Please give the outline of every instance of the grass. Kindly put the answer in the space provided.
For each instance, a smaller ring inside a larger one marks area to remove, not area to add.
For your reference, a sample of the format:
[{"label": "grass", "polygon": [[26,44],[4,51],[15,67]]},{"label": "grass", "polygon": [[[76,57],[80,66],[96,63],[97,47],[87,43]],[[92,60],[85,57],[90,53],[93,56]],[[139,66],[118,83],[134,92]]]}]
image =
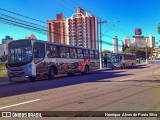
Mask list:
[{"label": "grass", "polygon": [[0,63],[0,77],[7,77],[7,70],[5,66],[5,63]]}]

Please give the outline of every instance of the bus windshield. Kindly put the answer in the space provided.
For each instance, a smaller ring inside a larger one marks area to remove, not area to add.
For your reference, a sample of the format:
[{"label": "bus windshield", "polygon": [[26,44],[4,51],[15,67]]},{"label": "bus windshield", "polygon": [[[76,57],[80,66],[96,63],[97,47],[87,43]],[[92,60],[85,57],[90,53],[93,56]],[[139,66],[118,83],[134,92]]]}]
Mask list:
[{"label": "bus windshield", "polygon": [[18,41],[14,41],[8,44],[8,62],[11,63],[27,62],[33,61],[32,60],[32,50],[31,41],[29,40],[20,40]]},{"label": "bus windshield", "polygon": [[111,57],[111,61],[112,63],[116,63],[120,62],[120,56],[118,55],[112,55]]}]

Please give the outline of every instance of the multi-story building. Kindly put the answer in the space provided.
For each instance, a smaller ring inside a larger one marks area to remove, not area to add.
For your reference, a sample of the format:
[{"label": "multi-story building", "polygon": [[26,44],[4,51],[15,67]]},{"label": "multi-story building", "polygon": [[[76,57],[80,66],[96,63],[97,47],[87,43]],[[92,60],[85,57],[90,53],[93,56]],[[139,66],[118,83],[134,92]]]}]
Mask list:
[{"label": "multi-story building", "polygon": [[136,48],[145,47],[150,47],[154,48],[155,46],[155,37],[153,37],[150,33],[149,37],[139,36],[134,36],[134,38],[131,44],[130,43],[130,47],[138,47]]},{"label": "multi-story building", "polygon": [[113,53],[118,53],[118,37],[116,35],[114,39],[113,37]]},{"label": "multi-story building", "polygon": [[88,48],[98,49],[98,42],[97,37],[98,39],[97,33],[98,35],[97,30],[97,17],[93,16],[90,12],[86,12],[86,15],[84,15],[84,10],[82,8],[78,8],[77,11],[77,13],[72,15],[71,17],[66,19],[67,36],[67,44],[69,44],[75,46],[79,46],[83,47]]},{"label": "multi-story building", "polygon": [[66,37],[66,22],[63,18],[63,14],[61,13],[56,15],[56,20],[51,20],[47,21],[47,27],[48,41],[53,42],[55,42],[63,44],[67,44]]},{"label": "multi-story building", "polygon": [[152,36],[152,34],[150,34],[149,37],[146,37],[147,47],[151,47],[154,48],[155,46],[155,37]]},{"label": "multi-story building", "polygon": [[63,14],[57,14],[57,18],[58,19],[54,20],[47,21],[48,39],[48,41],[53,42],[57,42],[63,44],[67,44],[75,46],[79,46],[83,47],[88,48],[98,49],[98,42],[97,21],[97,17],[93,16],[90,12],[86,12],[85,16],[84,14],[84,10],[82,8],[78,8],[77,11],[77,13],[73,14],[69,19],[68,17],[65,21],[63,18]]},{"label": "multi-story building", "polygon": [[31,36],[26,36],[25,39],[37,39],[35,35],[33,34],[29,35]]},{"label": "multi-story building", "polygon": [[125,47],[130,47],[131,41],[130,43],[130,39],[127,35],[124,39],[124,43]]},{"label": "multi-story building", "polygon": [[144,47],[146,47],[146,38],[142,36],[136,36],[133,41],[135,42],[133,43],[135,43],[137,48]]},{"label": "multi-story building", "polygon": [[6,51],[7,51],[6,46],[8,44],[0,44],[0,56],[6,55],[7,54]]},{"label": "multi-story building", "polygon": [[13,38],[9,36],[5,36],[4,40],[3,38],[2,40],[2,44],[6,44],[11,41],[13,40]]},{"label": "multi-story building", "polygon": [[9,54],[8,53],[8,43],[11,41],[13,41],[13,38],[9,36],[5,36],[4,40],[3,38],[2,40],[2,44],[0,44],[0,56],[5,55]]}]

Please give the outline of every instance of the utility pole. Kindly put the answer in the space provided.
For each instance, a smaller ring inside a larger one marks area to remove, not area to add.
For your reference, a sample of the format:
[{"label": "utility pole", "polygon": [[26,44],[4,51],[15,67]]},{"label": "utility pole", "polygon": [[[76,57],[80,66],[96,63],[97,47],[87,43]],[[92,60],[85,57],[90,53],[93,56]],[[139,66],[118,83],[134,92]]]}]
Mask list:
[{"label": "utility pole", "polygon": [[102,23],[106,23],[108,21],[103,20],[102,21],[100,17],[100,21],[97,23],[100,24],[100,40],[99,45],[100,43],[99,47],[100,46],[99,52],[100,58],[100,69],[102,69],[102,38],[109,29],[110,29],[114,26],[116,22],[120,22],[121,21],[116,21],[112,24],[111,25],[108,29],[108,30],[106,30],[104,34],[102,34],[101,25]]},{"label": "utility pole", "polygon": [[108,21],[101,20],[101,19],[100,17],[100,22],[98,22],[100,25],[100,43],[99,41],[100,47],[99,53],[100,59],[100,69],[102,69],[102,34],[101,25],[102,23],[106,23]]},{"label": "utility pole", "polygon": [[147,58],[147,45],[146,48],[146,65],[148,63]]}]

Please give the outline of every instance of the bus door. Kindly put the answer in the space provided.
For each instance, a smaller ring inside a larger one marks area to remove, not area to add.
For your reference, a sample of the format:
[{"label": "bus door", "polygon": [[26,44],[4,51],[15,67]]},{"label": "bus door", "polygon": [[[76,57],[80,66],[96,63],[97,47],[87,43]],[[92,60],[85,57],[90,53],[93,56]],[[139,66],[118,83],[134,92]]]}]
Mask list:
[{"label": "bus door", "polygon": [[46,44],[42,43],[35,42],[33,46],[33,51],[34,61],[36,68],[35,67],[36,71],[36,74],[43,74],[45,70],[46,66],[45,68],[45,60],[44,62],[45,54],[45,45]]}]

